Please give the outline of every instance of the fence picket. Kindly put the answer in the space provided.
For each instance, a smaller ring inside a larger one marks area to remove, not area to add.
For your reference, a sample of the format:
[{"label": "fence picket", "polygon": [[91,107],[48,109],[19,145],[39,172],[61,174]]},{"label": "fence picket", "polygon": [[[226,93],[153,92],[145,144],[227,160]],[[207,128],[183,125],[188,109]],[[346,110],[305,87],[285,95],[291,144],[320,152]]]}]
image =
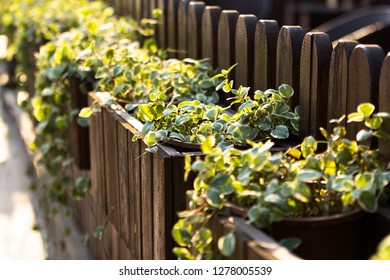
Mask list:
[{"label": "fence picket", "polygon": [[250,86],[253,90],[254,72],[254,41],[255,33],[257,22],[257,17],[253,15],[240,15],[237,22],[236,34],[235,45],[235,57],[238,64],[236,68],[235,77],[235,82],[236,86]]},{"label": "fence picket", "polygon": [[279,31],[279,26],[277,22],[273,20],[259,20],[257,24],[255,36],[255,43],[254,66],[254,89],[265,90],[269,88],[275,88],[276,86],[275,82],[276,78],[276,55],[277,43]]},{"label": "fence picket", "polygon": [[347,107],[348,77],[348,71],[349,63],[353,49],[359,44],[355,41],[340,41],[336,46],[333,51],[330,65],[329,78],[328,103],[327,107],[328,109],[327,115],[328,123],[327,122],[328,131],[331,131],[333,125],[329,123],[329,120],[339,118],[346,113]]},{"label": "fence picket", "polygon": [[201,58],[209,58],[212,65],[215,69],[218,64],[218,24],[222,9],[218,6],[206,6],[203,16],[202,23],[202,51]]},{"label": "fence picket", "polygon": [[317,32],[311,32],[305,35],[302,48],[299,97],[300,115],[300,136],[304,137],[308,135],[312,135],[316,137],[320,134],[319,127],[326,127],[327,121],[327,109],[326,107],[328,95],[329,75],[329,69],[332,47],[328,34]]},{"label": "fence picket", "polygon": [[[378,106],[378,99],[379,81],[380,71],[384,58],[383,50],[377,45],[357,45],[352,53],[349,65],[348,82],[347,109],[347,114],[354,112],[359,104],[365,102],[370,102],[377,106]],[[351,123],[348,127],[347,131],[350,138],[355,138],[356,134],[364,125],[356,123]]]},{"label": "fence picket", "polygon": [[[390,53],[388,53],[383,64],[381,71],[380,81],[379,88],[379,108],[378,108],[380,112],[390,112],[390,78],[389,80],[390,74]],[[379,149],[381,154],[386,160],[390,160],[390,147],[389,140],[379,140]],[[390,134],[390,120],[385,118],[382,126],[385,131]]]},{"label": "fence picket", "polygon": [[165,49],[167,48],[167,34],[168,28],[167,26],[168,0],[158,0],[157,4],[157,8],[162,10],[162,14],[160,18],[158,19],[157,36],[158,43],[160,48]]},{"label": "fence picket", "polygon": [[[291,85],[297,92],[299,88],[300,76],[300,63],[301,51],[304,34],[303,29],[299,26],[283,26],[280,30],[278,37],[277,50],[276,73],[276,85],[278,86],[285,83]],[[291,104],[294,107],[299,104],[299,95],[295,94],[292,99]]]},{"label": "fence picket", "polygon": [[203,15],[205,8],[205,2],[196,2],[190,2],[188,7],[187,22],[187,43],[188,57],[196,59],[201,59],[202,41],[202,21]]},{"label": "fence picket", "polygon": [[[239,15],[238,11],[232,10],[223,10],[220,17],[218,27],[218,60],[219,68],[223,69],[227,69],[235,63],[235,52],[236,30],[236,26]],[[234,70],[230,76],[234,80]]]},{"label": "fence picket", "polygon": [[[178,48],[178,27],[179,23],[178,18],[178,10],[179,0],[168,0],[168,8],[167,27],[168,27],[167,34],[167,45],[168,49],[175,50],[179,49]],[[177,53],[171,53],[171,57],[177,57]]]},{"label": "fence picket", "polygon": [[178,32],[177,45],[178,52],[177,56],[179,59],[183,59],[187,57],[188,57],[188,20],[188,9],[190,1],[191,0],[179,0],[178,8],[178,12],[177,16],[178,20],[177,34]]}]

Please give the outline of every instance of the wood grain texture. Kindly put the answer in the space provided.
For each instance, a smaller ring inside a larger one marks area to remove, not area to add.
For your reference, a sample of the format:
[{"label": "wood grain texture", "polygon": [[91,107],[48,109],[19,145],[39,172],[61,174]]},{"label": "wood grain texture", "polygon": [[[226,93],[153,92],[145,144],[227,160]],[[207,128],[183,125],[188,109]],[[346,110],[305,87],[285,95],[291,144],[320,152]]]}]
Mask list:
[{"label": "wood grain texture", "polygon": [[283,84],[289,84],[294,88],[295,92],[294,96],[292,98],[291,103],[292,107],[298,106],[299,102],[299,94],[298,90],[300,85],[300,65],[301,51],[304,34],[303,29],[299,26],[283,26],[280,30],[278,37],[277,50],[276,73],[276,86]]},{"label": "wood grain texture", "polygon": [[255,37],[254,58],[254,88],[255,90],[259,89],[263,91],[270,88],[274,88],[279,85],[275,85],[276,77],[276,55],[277,43],[279,31],[279,25],[276,21],[272,20],[259,20],[256,27]]},{"label": "wood grain texture", "polygon": [[167,25],[168,9],[168,0],[157,0],[157,8],[161,9],[162,10],[162,14],[160,18],[158,19],[157,34],[157,39],[159,47],[163,49],[167,48],[167,40],[168,32],[169,30]]},{"label": "wood grain texture", "polygon": [[[331,59],[329,75],[329,81],[328,100],[327,109],[328,107],[327,117],[328,121],[332,119],[340,118],[342,115],[346,114],[347,106],[348,78],[348,71],[350,58],[353,50],[357,45],[359,43],[355,41],[340,41],[333,50]],[[332,131],[331,130],[335,125],[328,122],[327,125],[328,131]]]},{"label": "wood grain texture", "polygon": [[153,224],[154,236],[154,250],[153,254],[154,259],[162,260],[169,259],[173,259],[172,251],[173,247],[173,241],[171,235],[171,231],[173,227],[173,206],[172,195],[174,191],[172,187],[172,160],[170,156],[165,153],[162,149],[159,149],[158,153],[153,155],[153,216],[154,226]]},{"label": "wood grain texture", "polygon": [[235,86],[238,88],[240,85],[253,88],[254,78],[253,74],[254,72],[254,43],[255,33],[257,22],[257,17],[253,15],[240,15],[237,21],[236,33],[235,44],[235,57],[238,64],[236,68],[235,75]]},{"label": "wood grain texture", "polygon": [[105,168],[106,184],[107,204],[107,208],[110,220],[113,224],[118,230],[120,229],[119,212],[119,193],[118,170],[118,164],[117,131],[117,127],[116,123],[119,119],[119,116],[114,113],[111,109],[105,108],[102,111],[103,116],[104,130],[104,149],[106,157],[105,158]]},{"label": "wood grain texture", "polygon": [[[168,29],[167,38],[167,47],[172,50],[177,50],[178,48],[178,34],[179,32],[178,27],[179,22],[178,19],[178,10],[179,0],[168,0],[168,8],[167,25]],[[170,53],[171,58],[172,57],[177,57],[177,53],[173,52],[175,53]]]},{"label": "wood grain texture", "polygon": [[188,7],[187,26],[187,43],[188,57],[196,59],[200,59],[202,54],[201,52],[202,48],[202,21],[203,15],[205,8],[205,2],[190,2]]},{"label": "wood grain texture", "polygon": [[143,15],[143,8],[144,0],[133,0],[135,1],[134,6],[134,13],[133,15],[135,20],[139,21],[138,22],[142,19]]},{"label": "wood grain texture", "polygon": [[130,251],[134,258],[140,260],[143,254],[142,247],[142,198],[141,169],[141,156],[140,158],[142,152],[140,148],[140,141],[135,142],[131,141],[132,137],[138,132],[132,127],[130,127],[127,132],[128,134],[128,145],[129,171],[129,206],[129,245]]},{"label": "wood grain texture", "polygon": [[[220,17],[218,27],[218,65],[220,69],[227,69],[235,63],[235,55],[236,27],[239,14],[236,10],[223,10]],[[230,75],[231,79],[234,79],[234,70]]]},{"label": "wood grain texture", "polygon": [[309,135],[313,135],[315,137],[320,134],[319,127],[326,127],[327,119],[327,109],[326,107],[328,95],[329,75],[329,70],[332,48],[328,34],[317,32],[311,32],[305,35],[303,45],[302,47],[300,81],[300,103],[300,137],[302,138]]},{"label": "wood grain texture", "polygon": [[[379,88],[379,112],[390,112],[390,53],[388,53],[383,64],[381,71],[380,81]],[[389,141],[385,140],[379,140],[379,150],[381,154],[386,160],[390,160],[390,146]],[[382,124],[382,128],[388,133],[390,134],[390,122],[388,119],[384,119],[384,123]]]},{"label": "wood grain texture", "polygon": [[129,245],[130,230],[129,215],[130,202],[129,204],[129,168],[128,147],[128,143],[132,139],[128,139],[127,130],[131,127],[128,123],[121,119],[117,122],[118,142],[118,171],[119,179],[118,177],[119,195],[119,206],[120,238],[124,240]]},{"label": "wood grain texture", "polygon": [[201,58],[209,58],[212,65],[215,69],[218,65],[218,29],[219,19],[222,11],[219,6],[206,6],[204,12],[202,22],[202,51]]},{"label": "wood grain texture", "polygon": [[188,51],[188,21],[189,23],[188,14],[188,9],[190,1],[191,0],[179,0],[178,6],[177,19],[178,17],[177,36],[177,49],[178,51],[177,56],[179,59],[183,59],[189,56]]},{"label": "wood grain texture", "polygon": [[153,226],[154,228],[153,201],[153,156],[149,153],[143,153],[147,147],[142,141],[140,147],[141,149],[141,173],[140,171],[141,179],[141,201],[142,229],[142,259],[146,260],[150,260],[154,259],[154,233]]},{"label": "wood grain texture", "polygon": [[[370,102],[377,106],[378,106],[378,100],[379,80],[380,72],[384,58],[383,50],[378,45],[360,45],[362,44],[356,46],[352,53],[349,66],[348,81],[347,112],[348,114],[356,111],[358,105],[364,102]],[[351,123],[347,129],[347,133],[350,138],[355,138],[357,132],[364,126],[359,123]]]}]

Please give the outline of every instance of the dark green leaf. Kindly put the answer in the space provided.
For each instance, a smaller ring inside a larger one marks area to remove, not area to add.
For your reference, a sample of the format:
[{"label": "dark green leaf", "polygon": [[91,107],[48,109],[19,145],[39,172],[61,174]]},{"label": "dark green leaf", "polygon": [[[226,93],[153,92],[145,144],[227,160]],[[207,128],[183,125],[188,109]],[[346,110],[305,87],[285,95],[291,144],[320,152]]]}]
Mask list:
[{"label": "dark green leaf", "polygon": [[231,232],[219,238],[218,243],[218,248],[222,254],[223,255],[227,257],[231,256],[233,253],[235,249],[236,240],[235,235]]}]

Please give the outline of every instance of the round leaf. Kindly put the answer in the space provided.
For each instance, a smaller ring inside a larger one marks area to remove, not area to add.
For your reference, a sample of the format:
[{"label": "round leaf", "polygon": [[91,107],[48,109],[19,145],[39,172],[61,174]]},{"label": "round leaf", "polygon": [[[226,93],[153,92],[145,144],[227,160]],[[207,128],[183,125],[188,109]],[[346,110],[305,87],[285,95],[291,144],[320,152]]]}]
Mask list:
[{"label": "round leaf", "polygon": [[226,235],[219,238],[218,243],[218,248],[222,254],[223,255],[227,257],[231,256],[233,253],[235,249],[236,241],[236,239],[233,233],[231,232]]}]

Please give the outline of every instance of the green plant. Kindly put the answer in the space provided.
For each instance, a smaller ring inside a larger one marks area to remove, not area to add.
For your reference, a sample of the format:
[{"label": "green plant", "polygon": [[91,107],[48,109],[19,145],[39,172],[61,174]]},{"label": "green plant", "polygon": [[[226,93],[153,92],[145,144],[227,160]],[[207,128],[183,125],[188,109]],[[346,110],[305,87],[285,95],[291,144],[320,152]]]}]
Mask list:
[{"label": "green plant", "polygon": [[[170,103],[166,104],[164,98],[164,93],[155,96],[154,100],[146,104],[141,104],[135,115],[144,125],[140,137],[144,138],[149,151],[157,151],[159,141],[172,139],[185,142],[202,143],[208,136],[213,135],[219,147],[228,147],[232,145],[247,146],[247,140],[259,141],[267,138],[280,139],[288,139],[291,133],[298,134],[298,124],[299,118],[297,109],[292,113],[288,104],[289,100],[294,92],[290,85],[280,85],[279,90],[256,91],[253,100],[249,95],[250,88],[240,86],[237,90],[233,89],[233,81],[228,81],[228,76],[235,65],[227,70],[222,70],[221,74],[215,75],[208,83],[215,85],[217,90],[223,89],[225,93],[233,93],[231,105],[224,107],[213,105],[208,105],[200,100],[179,102],[179,104]],[[230,108],[234,105],[239,105],[236,113]],[[218,79],[225,78],[222,82]]]},{"label": "green plant", "polygon": [[370,258],[373,260],[390,260],[390,235],[389,235],[383,239],[378,246],[376,253]]},{"label": "green plant", "polygon": [[[287,217],[327,216],[345,212],[360,208],[369,212],[376,212],[379,198],[390,179],[390,173],[387,169],[387,163],[381,159],[378,150],[370,148],[367,142],[372,136],[390,139],[389,135],[381,130],[382,118],[390,115],[383,113],[373,114],[375,107],[371,104],[365,103],[358,106],[357,112],[348,115],[348,122],[362,122],[367,126],[357,134],[355,141],[346,138],[346,128],[342,124],[345,117],[331,121],[337,124],[332,133],[320,129],[325,139],[319,141],[310,136],[305,138],[300,145],[285,152],[271,153],[272,141],[256,143],[248,141],[252,148],[245,150],[231,148],[223,150],[214,146],[216,139],[208,138],[202,145],[202,150],[206,155],[203,160],[198,159],[192,165],[189,158],[186,159],[186,176],[191,171],[197,172],[197,176],[194,181],[194,191],[189,204],[189,210],[179,213],[180,220],[174,227],[172,233],[175,240],[182,248],[175,248],[176,255],[180,258],[209,258],[214,256],[211,232],[207,226],[210,218],[220,215],[228,215],[234,205],[246,210],[246,217],[249,222],[260,228],[270,228],[274,222],[280,221]],[[221,237],[217,244],[222,255],[229,256],[233,251],[234,235],[230,233]],[[201,238],[206,232],[209,237],[206,241]],[[190,250],[196,251],[191,255]]]}]

